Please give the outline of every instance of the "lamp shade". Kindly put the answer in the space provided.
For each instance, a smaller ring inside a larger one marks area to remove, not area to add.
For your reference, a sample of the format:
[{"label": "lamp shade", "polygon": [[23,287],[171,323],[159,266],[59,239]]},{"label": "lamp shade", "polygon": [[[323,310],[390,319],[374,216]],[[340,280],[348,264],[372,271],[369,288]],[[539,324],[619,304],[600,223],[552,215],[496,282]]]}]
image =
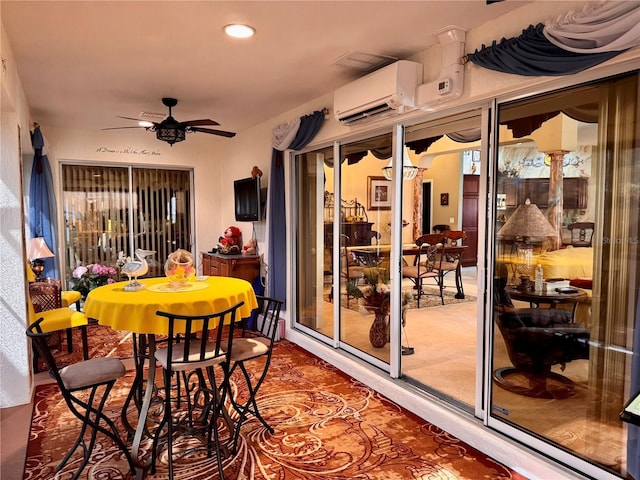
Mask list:
[{"label": "lamp shade", "polygon": [[517,236],[524,237],[526,242],[531,237],[544,237],[556,235],[556,231],[552,226],[544,215],[535,204],[531,204],[528,198],[525,203],[519,206],[499,231],[497,235],[504,236]]},{"label": "lamp shade", "polygon": [[27,249],[27,258],[31,260],[54,257],[54,254],[50,250],[46,244],[44,238],[40,237],[30,239]]},{"label": "lamp shade", "polygon": [[[412,163],[407,150],[407,147],[405,147],[403,157],[403,180],[411,180],[415,178],[418,171],[418,167],[414,166]],[[392,180],[393,157],[391,158],[387,166],[382,168],[382,172],[384,176],[387,180]]]}]

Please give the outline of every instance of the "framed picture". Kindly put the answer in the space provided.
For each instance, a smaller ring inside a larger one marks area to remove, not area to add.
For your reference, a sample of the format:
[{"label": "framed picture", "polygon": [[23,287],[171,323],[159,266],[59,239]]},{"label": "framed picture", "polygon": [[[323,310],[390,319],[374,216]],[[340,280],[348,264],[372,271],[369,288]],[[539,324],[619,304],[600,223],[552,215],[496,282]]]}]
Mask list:
[{"label": "framed picture", "polygon": [[447,193],[441,193],[440,198],[440,202],[441,206],[448,206],[449,204],[449,194]]},{"label": "framed picture", "polygon": [[381,176],[368,176],[368,210],[391,210],[391,181]]}]

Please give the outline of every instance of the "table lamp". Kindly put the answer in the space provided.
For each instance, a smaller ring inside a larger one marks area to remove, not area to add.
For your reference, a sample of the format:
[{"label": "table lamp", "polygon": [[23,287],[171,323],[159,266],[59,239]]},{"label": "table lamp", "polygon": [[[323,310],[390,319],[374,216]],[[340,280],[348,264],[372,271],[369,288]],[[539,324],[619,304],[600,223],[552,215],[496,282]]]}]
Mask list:
[{"label": "table lamp", "polygon": [[518,250],[518,272],[521,282],[520,289],[529,290],[530,278],[532,271],[533,247],[531,244],[531,237],[544,237],[556,235],[556,232],[545,216],[535,204],[531,204],[528,198],[524,204],[520,205],[508,219],[497,234],[503,236],[521,237],[523,241]]},{"label": "table lamp", "polygon": [[50,258],[55,257],[46,244],[44,238],[41,237],[31,238],[27,248],[27,256],[31,263],[31,267],[36,276],[36,280],[40,278],[44,270],[44,258]]}]

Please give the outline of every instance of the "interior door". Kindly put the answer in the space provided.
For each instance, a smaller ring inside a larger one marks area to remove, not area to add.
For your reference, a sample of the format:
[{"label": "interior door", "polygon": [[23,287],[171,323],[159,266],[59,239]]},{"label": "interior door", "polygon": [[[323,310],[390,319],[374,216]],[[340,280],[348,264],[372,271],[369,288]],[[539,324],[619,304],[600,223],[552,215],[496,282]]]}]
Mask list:
[{"label": "interior door", "polygon": [[478,242],[478,215],[479,193],[479,185],[480,175],[464,175],[463,182],[462,222],[462,229],[466,234],[466,239],[463,243],[467,246],[462,261],[462,266],[473,266],[477,265]]}]

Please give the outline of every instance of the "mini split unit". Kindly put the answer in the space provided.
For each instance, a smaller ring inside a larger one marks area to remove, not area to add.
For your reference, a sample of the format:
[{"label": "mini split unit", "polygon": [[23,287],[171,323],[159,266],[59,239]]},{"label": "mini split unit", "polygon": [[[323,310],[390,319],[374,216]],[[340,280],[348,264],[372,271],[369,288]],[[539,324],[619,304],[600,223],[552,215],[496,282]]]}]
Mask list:
[{"label": "mini split unit", "polygon": [[463,66],[459,63],[464,51],[465,30],[457,27],[446,27],[435,34],[442,47],[442,68],[437,80],[423,84],[423,67],[421,63],[404,60],[396,62],[337,89],[334,94],[334,113],[337,120],[346,125],[362,124],[376,121],[416,109],[431,110],[434,106],[460,97],[463,89]]}]

